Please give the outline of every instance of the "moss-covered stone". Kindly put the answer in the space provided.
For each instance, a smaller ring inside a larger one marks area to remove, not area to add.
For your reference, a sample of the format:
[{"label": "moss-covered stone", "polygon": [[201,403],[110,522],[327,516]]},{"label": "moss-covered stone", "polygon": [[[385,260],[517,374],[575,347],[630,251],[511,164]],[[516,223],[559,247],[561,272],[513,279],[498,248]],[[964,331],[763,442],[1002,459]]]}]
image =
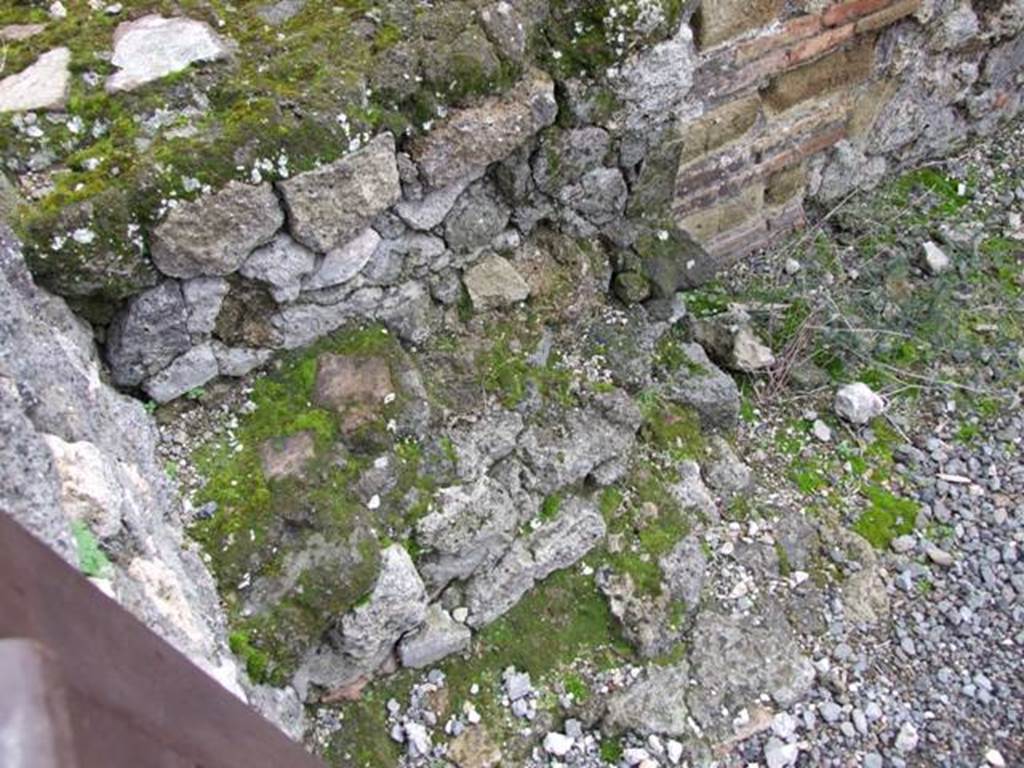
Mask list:
[{"label": "moss-covered stone", "polygon": [[[358,482],[371,463],[364,434],[344,436],[340,414],[315,406],[313,394],[319,356],[325,352],[353,355],[376,355],[400,365],[405,356],[396,340],[381,327],[350,327],[282,360],[278,370],[255,383],[251,397],[256,408],[241,417],[232,438],[222,438],[199,448],[192,458],[207,481],[194,500],[196,504],[216,503],[214,515],[194,523],[189,533],[201,544],[227,607],[233,630],[246,640],[239,653],[261,678],[280,684],[289,678],[304,652],[321,637],[324,631],[371,590],[379,567],[380,533],[407,531],[428,502],[434,483],[419,473],[421,450],[410,440],[397,443],[381,422],[367,426],[374,436],[373,452],[393,450],[398,465],[396,486],[375,511],[358,494]],[[301,473],[269,479],[262,468],[261,448],[268,440],[298,434],[311,435],[314,448]],[[396,417],[403,404],[400,396],[380,416],[380,422]],[[412,490],[420,492],[419,503],[407,497]]]}]

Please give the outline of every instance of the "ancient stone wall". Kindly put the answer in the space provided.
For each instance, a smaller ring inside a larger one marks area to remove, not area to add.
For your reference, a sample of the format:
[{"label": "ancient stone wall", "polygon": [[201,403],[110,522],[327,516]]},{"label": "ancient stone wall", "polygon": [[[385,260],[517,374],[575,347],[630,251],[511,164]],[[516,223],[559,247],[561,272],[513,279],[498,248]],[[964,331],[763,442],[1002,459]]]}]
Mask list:
[{"label": "ancient stone wall", "polygon": [[228,651],[225,622],[214,584],[196,548],[184,540],[182,507],[156,455],[157,429],[139,402],[120,393],[101,381],[98,355],[88,328],[61,301],[34,286],[19,248],[7,227],[0,226],[0,405],[0,507],[173,646],[240,698],[248,701],[294,736],[302,732],[302,716],[296,701],[286,693],[251,685]]},{"label": "ancient stone wall", "polygon": [[[1024,3],[941,0],[760,0],[753,2],[686,3],[676,33],[598,72],[549,74],[533,68],[505,92],[446,114],[418,138],[380,133],[355,152],[313,170],[271,182],[236,181],[189,202],[169,200],[167,214],[147,235],[145,253],[159,275],[158,283],[129,299],[102,333],[114,381],[163,403],[221,375],[238,376],[265,362],[276,349],[300,347],[354,319],[380,319],[410,342],[422,340],[449,313],[468,301],[484,308],[528,297],[515,265],[537,229],[553,228],[596,244],[608,267],[608,286],[625,302],[658,301],[709,279],[718,269],[804,224],[806,205],[831,203],[907,164],[949,151],[975,134],[985,134],[1020,110],[1024,48]],[[502,12],[516,20],[517,4],[502,3]],[[531,5],[529,28],[544,17]]]}]

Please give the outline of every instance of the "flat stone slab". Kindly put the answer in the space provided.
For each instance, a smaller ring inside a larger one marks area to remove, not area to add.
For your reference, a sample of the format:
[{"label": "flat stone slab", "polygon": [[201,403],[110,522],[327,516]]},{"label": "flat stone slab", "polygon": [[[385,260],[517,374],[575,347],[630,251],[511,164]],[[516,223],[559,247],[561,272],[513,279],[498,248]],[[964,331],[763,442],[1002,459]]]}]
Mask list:
[{"label": "flat stone slab", "polygon": [[496,255],[484,259],[466,272],[464,282],[474,307],[481,311],[506,307],[525,300],[530,296],[530,289],[525,280],[508,260]]},{"label": "flat stone slab", "polygon": [[316,404],[336,410],[345,408],[351,405],[368,405],[382,403],[385,397],[394,391],[388,361],[380,357],[345,356],[328,353],[319,357],[315,389],[313,399]]},{"label": "flat stone slab", "polygon": [[39,110],[55,110],[63,107],[68,96],[71,75],[68,67],[71,56],[70,51],[64,47],[59,47],[42,55],[30,66],[18,73],[0,80],[0,112]]},{"label": "flat stone slab", "polygon": [[130,90],[184,69],[194,62],[219,60],[228,56],[231,51],[220,36],[206,23],[184,17],[169,18],[157,15],[148,15],[134,21],[121,23],[114,33],[114,51],[112,63],[120,69],[107,80],[106,91],[111,92]]},{"label": "flat stone slab", "polygon": [[45,24],[13,24],[0,27],[0,40],[10,41],[14,42],[28,39],[42,32],[45,28]]},{"label": "flat stone slab", "polygon": [[260,447],[261,465],[266,479],[279,479],[289,477],[300,477],[307,464],[315,457],[315,438],[312,431],[306,430],[287,437],[267,439]]}]

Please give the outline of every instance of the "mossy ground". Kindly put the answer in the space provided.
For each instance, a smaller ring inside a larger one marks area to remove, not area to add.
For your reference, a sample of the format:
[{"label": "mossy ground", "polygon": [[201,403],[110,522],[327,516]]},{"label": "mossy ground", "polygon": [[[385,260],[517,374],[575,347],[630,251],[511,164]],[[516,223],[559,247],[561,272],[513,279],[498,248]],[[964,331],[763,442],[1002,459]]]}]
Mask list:
[{"label": "mossy ground", "polygon": [[[325,353],[383,356],[394,368],[402,363],[403,352],[395,339],[379,326],[344,329],[299,353],[283,358],[274,372],[254,382],[251,411],[241,416],[232,436],[199,447],[192,460],[207,481],[194,500],[194,504],[216,503],[216,513],[193,524],[189,533],[201,544],[232,619],[232,644],[248,664],[254,678],[282,682],[293,668],[304,644],[319,636],[332,617],[343,614],[368,592],[376,577],[379,550],[391,536],[403,538],[428,501],[435,481],[420,474],[421,449],[413,439],[395,440],[384,426],[402,406],[402,396],[382,408],[375,421],[342,438],[340,415],[312,405],[318,355]],[[339,575],[337,558],[309,562],[285,594],[277,595],[255,612],[245,611],[248,586],[281,575],[289,555],[301,550],[316,535],[321,549],[335,547],[350,553],[347,572]],[[260,446],[267,440],[289,436],[306,431],[314,435],[315,455],[299,478],[266,479],[261,465]],[[377,510],[371,511],[353,490],[356,481],[378,451],[395,455],[398,482]],[[423,495],[415,503],[403,505],[414,488]]]}]

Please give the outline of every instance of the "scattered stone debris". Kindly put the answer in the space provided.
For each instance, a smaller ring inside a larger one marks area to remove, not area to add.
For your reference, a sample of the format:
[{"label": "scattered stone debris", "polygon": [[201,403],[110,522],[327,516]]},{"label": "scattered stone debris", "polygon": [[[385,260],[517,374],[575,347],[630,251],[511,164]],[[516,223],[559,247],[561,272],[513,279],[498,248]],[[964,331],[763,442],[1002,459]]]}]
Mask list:
[{"label": "scattered stone debris", "polygon": [[953,265],[951,259],[939,245],[932,241],[927,241],[922,245],[923,257],[923,264],[928,273],[932,275],[940,275],[950,270]]},{"label": "scattered stone debris", "polygon": [[834,402],[834,408],[837,415],[854,425],[861,426],[865,425],[885,411],[885,404],[881,397],[877,394],[867,385],[862,382],[857,382],[852,384],[846,385],[837,390]]}]

